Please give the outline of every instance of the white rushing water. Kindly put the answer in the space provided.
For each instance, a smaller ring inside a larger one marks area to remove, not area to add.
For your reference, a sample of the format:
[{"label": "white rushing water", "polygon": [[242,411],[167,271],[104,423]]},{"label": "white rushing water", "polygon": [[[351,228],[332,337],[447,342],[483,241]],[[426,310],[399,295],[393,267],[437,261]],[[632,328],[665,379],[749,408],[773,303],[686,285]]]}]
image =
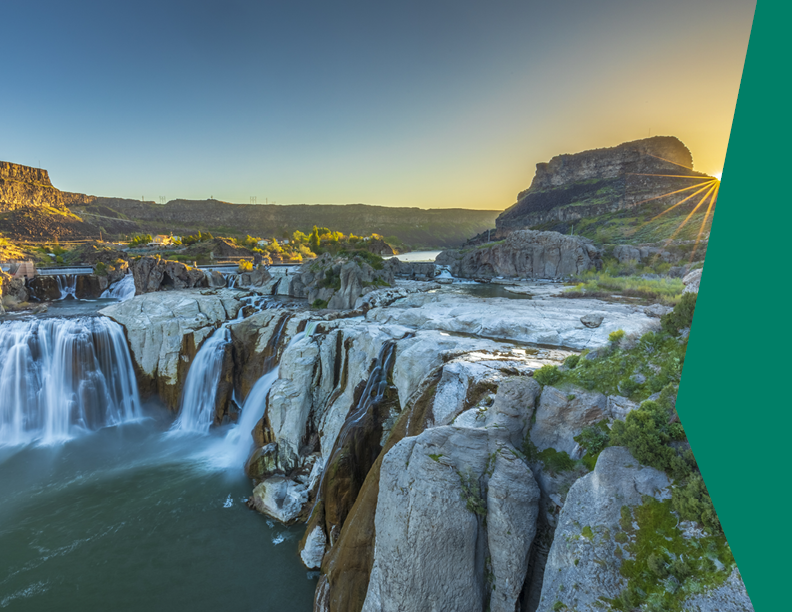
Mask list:
[{"label": "white rushing water", "polygon": [[63,300],[69,297],[76,300],[76,290],[77,276],[72,274],[70,275],[57,275],[56,279],[61,295],[59,300]]},{"label": "white rushing water", "polygon": [[[202,345],[188,371],[179,403],[179,414],[171,429],[171,433],[207,433],[213,422],[218,389],[226,348],[232,339],[228,326],[243,319],[245,307],[239,309],[237,317],[222,324]],[[251,296],[242,300],[247,306],[260,310],[282,307],[282,304],[261,296]],[[285,317],[275,337],[276,346],[286,321]]]},{"label": "white rushing water", "polygon": [[0,446],[24,444],[36,440],[49,444],[69,439],[79,432],[118,424],[140,418],[141,408],[132,362],[122,329],[117,323],[102,317],[83,317],[70,319],[52,318],[47,319],[13,321],[0,324]]},{"label": "white rushing water", "polygon": [[[275,334],[274,341],[275,349],[272,361],[264,364],[265,373],[261,376],[248,394],[241,409],[241,415],[237,424],[228,432],[223,440],[213,452],[213,464],[228,468],[237,468],[242,467],[249,456],[253,446],[252,432],[254,428],[264,415],[267,407],[267,397],[271,388],[279,376],[279,365],[275,365],[274,369],[270,369],[271,365],[278,360],[277,345],[288,318],[284,318]],[[316,322],[309,322],[304,331],[297,334],[292,338],[283,352],[285,353],[311,337],[316,327]]]},{"label": "white rushing water", "polygon": [[120,301],[125,301],[134,297],[136,291],[134,282],[134,278],[130,273],[121,280],[115,283],[103,292],[100,297],[105,298],[117,299]]}]

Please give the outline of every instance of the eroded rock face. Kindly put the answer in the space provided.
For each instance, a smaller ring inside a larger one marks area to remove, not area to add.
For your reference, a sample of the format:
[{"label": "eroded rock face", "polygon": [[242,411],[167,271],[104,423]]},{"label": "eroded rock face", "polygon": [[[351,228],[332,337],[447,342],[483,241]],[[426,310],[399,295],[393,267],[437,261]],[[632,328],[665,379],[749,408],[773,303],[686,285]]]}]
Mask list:
[{"label": "eroded rock face", "polygon": [[539,490],[527,466],[515,451],[512,441],[527,428],[538,386],[533,380],[511,379],[503,382],[495,403],[488,412],[486,426],[477,428],[449,426],[430,428],[418,436],[403,439],[386,454],[381,467],[376,518],[376,539],[373,568],[363,608],[364,612],[433,609],[446,609],[478,611],[487,608],[504,612],[514,610],[525,579],[538,510]]},{"label": "eroded rock face", "polygon": [[441,265],[449,265],[452,275],[459,278],[488,279],[496,277],[509,277],[539,279],[557,279],[580,273],[601,266],[601,252],[592,242],[582,237],[565,235],[557,232],[547,232],[528,230],[512,231],[504,242],[455,254],[447,252],[441,253],[436,262]]},{"label": "eroded rock face", "polygon": [[683,293],[698,293],[703,270],[701,268],[688,273],[683,279],[683,283],[685,286]]},{"label": "eroded rock face", "polygon": [[394,285],[394,278],[392,268],[384,266],[379,271],[358,257],[332,257],[328,252],[315,260],[302,265],[297,273],[289,281],[288,295],[299,298],[307,298],[308,303],[332,309],[351,310],[359,298],[378,287]]},{"label": "eroded rock face", "polygon": [[237,295],[232,292],[179,291],[147,294],[105,308],[99,312],[124,326],[134,362],[138,369],[138,383],[144,395],[157,392],[165,404],[172,409],[177,408],[179,395],[191,361],[202,344],[222,322],[235,317],[242,305]]},{"label": "eroded rock face", "polygon": [[605,418],[607,407],[607,400],[604,395],[575,387],[566,388],[562,390],[547,385],[543,390],[536,415],[536,421],[531,430],[531,439],[540,451],[549,448],[565,452],[571,457],[577,459],[581,454],[578,446],[574,439],[584,428]]},{"label": "eroded rock face", "polygon": [[172,261],[147,256],[135,261],[130,265],[134,278],[137,295],[168,289],[188,289],[208,286],[208,279],[202,270],[188,266],[180,262]]}]

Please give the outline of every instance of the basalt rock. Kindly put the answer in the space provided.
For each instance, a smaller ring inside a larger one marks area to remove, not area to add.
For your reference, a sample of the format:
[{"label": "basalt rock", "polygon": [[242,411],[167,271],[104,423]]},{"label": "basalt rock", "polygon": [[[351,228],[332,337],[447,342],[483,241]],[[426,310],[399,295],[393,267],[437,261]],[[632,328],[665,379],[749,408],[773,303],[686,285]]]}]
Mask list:
[{"label": "basalt rock", "polygon": [[440,254],[436,260],[436,264],[449,266],[453,276],[462,278],[481,279],[491,279],[495,277],[511,277],[541,279],[557,279],[584,272],[589,269],[601,267],[601,251],[590,241],[582,237],[565,235],[555,232],[543,232],[530,230],[512,231],[504,242],[460,252],[445,252]]},{"label": "basalt rock", "polygon": [[[686,146],[675,137],[658,136],[617,145],[613,147],[586,151],[575,154],[556,156],[546,163],[539,163],[530,188],[518,194],[517,202],[496,219],[496,239],[502,238],[514,231],[539,226],[571,225],[578,220],[634,207],[648,200],[689,186],[690,178],[674,178],[667,175],[680,175],[701,178],[711,178],[704,174],[687,169],[693,167],[692,156]],[[664,201],[670,206],[686,197],[687,191],[667,197]]]},{"label": "basalt rock", "polygon": [[188,266],[180,262],[172,261],[146,256],[134,262],[131,267],[134,278],[137,295],[157,291],[169,289],[189,289],[209,286],[205,273],[202,270]]},{"label": "basalt rock", "polygon": [[345,256],[332,257],[328,252],[315,260],[302,265],[297,273],[289,281],[289,296],[308,299],[309,304],[339,310],[352,310],[358,298],[379,287],[394,285],[394,278],[392,269],[383,265],[381,269],[377,269],[359,257],[353,256],[349,257]]}]

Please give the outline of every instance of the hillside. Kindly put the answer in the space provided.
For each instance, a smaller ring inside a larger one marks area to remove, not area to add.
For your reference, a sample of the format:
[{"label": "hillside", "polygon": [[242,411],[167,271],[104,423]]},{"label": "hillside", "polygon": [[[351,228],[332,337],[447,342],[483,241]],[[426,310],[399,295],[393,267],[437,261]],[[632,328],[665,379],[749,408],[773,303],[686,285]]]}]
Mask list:
[{"label": "hillside", "polygon": [[339,205],[244,205],[212,200],[173,200],[164,205],[143,201],[63,192],[53,186],[47,171],[0,161],[0,232],[14,239],[37,241],[60,239],[95,238],[101,233],[105,236],[123,236],[140,233],[194,234],[200,230],[222,235],[243,237],[248,234],[279,237],[290,235],[296,230],[307,231],[315,225],[328,227],[340,232],[364,235],[377,233],[413,247],[447,247],[461,244],[469,237],[492,227],[499,211],[456,209],[429,209],[374,206],[361,204]]}]

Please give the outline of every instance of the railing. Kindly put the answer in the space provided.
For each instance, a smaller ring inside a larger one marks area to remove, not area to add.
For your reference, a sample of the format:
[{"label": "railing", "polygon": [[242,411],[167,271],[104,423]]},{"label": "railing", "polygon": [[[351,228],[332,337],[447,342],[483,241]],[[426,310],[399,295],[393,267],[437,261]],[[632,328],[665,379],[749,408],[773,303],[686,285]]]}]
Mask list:
[{"label": "railing", "polygon": [[60,275],[86,275],[94,273],[94,268],[91,266],[49,266],[45,267],[38,267],[36,270],[37,275],[49,276]]}]

